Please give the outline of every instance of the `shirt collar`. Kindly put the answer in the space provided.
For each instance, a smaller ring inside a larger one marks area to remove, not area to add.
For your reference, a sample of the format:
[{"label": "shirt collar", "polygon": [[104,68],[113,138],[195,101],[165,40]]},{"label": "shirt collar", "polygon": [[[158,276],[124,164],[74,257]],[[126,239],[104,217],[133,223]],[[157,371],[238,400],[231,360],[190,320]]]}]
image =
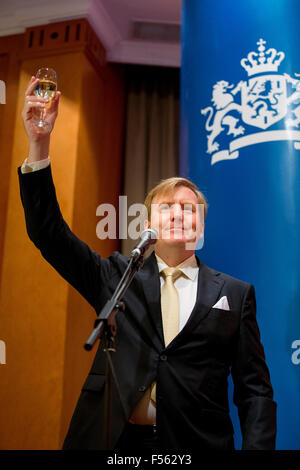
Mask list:
[{"label": "shirt collar", "polygon": [[[185,260],[177,266],[175,267],[181,270],[185,276],[192,280],[195,280],[198,272],[198,266],[195,254],[193,254],[193,255]],[[165,268],[169,266],[155,253],[156,258],[158,266],[159,272],[160,272]]]}]

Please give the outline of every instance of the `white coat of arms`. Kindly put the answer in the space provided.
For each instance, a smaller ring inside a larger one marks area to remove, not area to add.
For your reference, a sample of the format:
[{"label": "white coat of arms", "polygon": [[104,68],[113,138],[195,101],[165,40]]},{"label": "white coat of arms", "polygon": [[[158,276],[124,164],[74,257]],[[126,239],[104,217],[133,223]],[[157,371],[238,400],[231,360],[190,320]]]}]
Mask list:
[{"label": "white coat of arms", "polygon": [[[212,99],[213,105],[202,109],[201,113],[208,116],[205,127],[209,133],[207,137],[207,153],[212,155],[211,164],[228,159],[236,159],[239,155],[238,149],[246,146],[263,142],[286,140],[294,140],[294,147],[300,150],[300,131],[288,129],[286,127],[298,128],[300,123],[300,85],[299,74],[295,74],[294,78],[285,73],[283,75],[278,73],[278,67],[286,55],[282,52],[278,52],[272,48],[266,49],[264,40],[260,39],[257,44],[259,52],[250,52],[247,57],[241,60],[241,64],[248,74],[248,81],[240,81],[236,86],[224,80],[217,82],[213,87]],[[221,149],[218,140],[222,133],[230,137],[228,148]],[[283,130],[266,130],[284,119]],[[245,133],[245,125],[252,126]]]}]

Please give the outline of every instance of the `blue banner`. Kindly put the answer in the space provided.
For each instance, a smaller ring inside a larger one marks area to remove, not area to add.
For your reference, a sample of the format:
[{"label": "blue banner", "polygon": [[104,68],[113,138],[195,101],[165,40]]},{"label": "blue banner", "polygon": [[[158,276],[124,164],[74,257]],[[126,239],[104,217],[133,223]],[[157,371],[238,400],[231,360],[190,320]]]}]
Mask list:
[{"label": "blue banner", "polygon": [[[257,299],[257,318],[274,389],[274,400],[278,403],[277,420],[277,449],[300,449],[300,205],[300,1],[292,0],[183,0],[181,92],[181,175],[191,178],[207,196],[209,207],[206,222],[204,248],[197,254],[209,266],[255,285]],[[241,436],[236,408],[230,401],[231,413],[235,431],[235,443],[238,450],[241,446]]]}]

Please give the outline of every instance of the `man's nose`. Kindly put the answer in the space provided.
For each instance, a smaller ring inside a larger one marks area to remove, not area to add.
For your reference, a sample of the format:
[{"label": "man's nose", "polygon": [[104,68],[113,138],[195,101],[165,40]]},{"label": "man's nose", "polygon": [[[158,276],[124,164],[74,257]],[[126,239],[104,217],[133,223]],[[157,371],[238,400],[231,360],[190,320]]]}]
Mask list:
[{"label": "man's nose", "polygon": [[174,219],[182,219],[182,215],[183,215],[182,209],[180,204],[174,204],[172,210],[173,208],[172,213],[172,215]]}]

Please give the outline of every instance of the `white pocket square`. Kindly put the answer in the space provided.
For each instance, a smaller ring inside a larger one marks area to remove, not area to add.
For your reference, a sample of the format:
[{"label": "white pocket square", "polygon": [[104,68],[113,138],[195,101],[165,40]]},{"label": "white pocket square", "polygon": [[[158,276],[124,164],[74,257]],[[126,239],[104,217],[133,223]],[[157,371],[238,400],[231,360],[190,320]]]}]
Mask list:
[{"label": "white pocket square", "polygon": [[223,297],[219,299],[219,301],[211,308],[216,308],[226,310],[230,310],[227,298],[228,297],[224,296]]}]

